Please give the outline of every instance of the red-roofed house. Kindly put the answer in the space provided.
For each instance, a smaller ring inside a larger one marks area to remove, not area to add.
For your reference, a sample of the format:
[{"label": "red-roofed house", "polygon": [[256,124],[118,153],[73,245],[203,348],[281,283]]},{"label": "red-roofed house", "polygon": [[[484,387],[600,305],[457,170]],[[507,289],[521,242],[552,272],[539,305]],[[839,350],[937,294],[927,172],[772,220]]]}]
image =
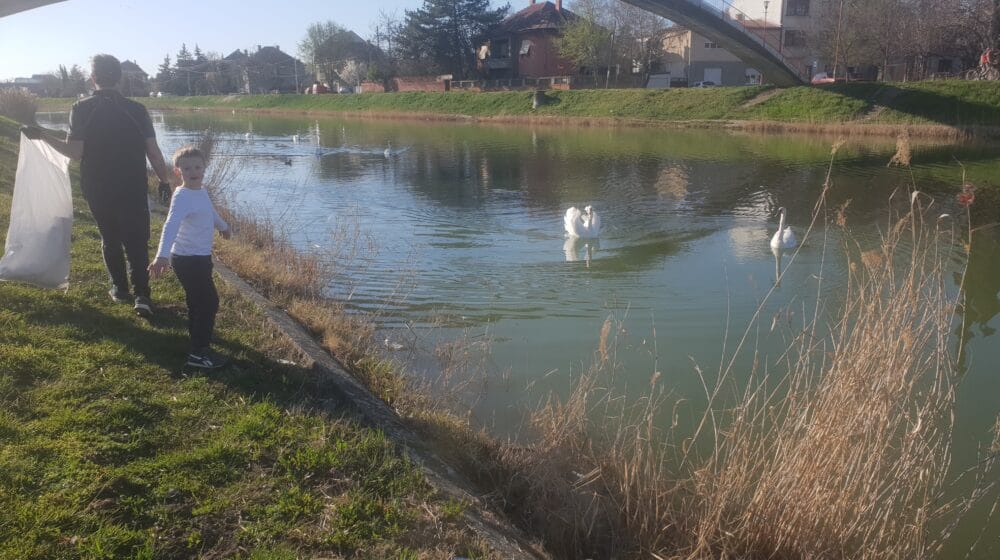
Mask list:
[{"label": "red-roofed house", "polygon": [[487,73],[490,79],[531,78],[572,75],[576,70],[574,64],[560,56],[554,42],[564,28],[579,16],[562,7],[562,0],[539,2],[531,0],[529,6],[505,19],[477,53],[480,69]]}]

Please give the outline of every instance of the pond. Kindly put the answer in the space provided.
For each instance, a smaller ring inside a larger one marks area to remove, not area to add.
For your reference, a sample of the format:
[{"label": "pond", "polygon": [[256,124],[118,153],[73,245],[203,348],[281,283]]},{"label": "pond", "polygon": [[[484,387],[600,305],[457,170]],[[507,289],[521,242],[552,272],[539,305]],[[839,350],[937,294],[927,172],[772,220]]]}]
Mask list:
[{"label": "pond", "polygon": [[[606,318],[620,322],[617,351],[622,370],[615,380],[623,389],[648,387],[654,370],[673,394],[694,403],[705,400],[695,363],[707,372],[718,371],[769,292],[753,342],[756,352],[773,359],[821,291],[825,307],[835,309],[845,283],[847,266],[842,229],[820,219],[799,253],[785,252],[778,263],[767,242],[778,226],[778,208],[786,208],[790,226],[802,240],[829,172],[828,209],[847,204],[845,215],[854,243],[874,248],[914,186],[932,197],[941,214],[963,215],[955,198],[964,180],[978,186],[976,223],[1000,222],[1000,153],[994,144],[913,143],[911,168],[886,167],[897,148],[893,140],[851,140],[831,156],[836,137],[758,135],[702,130],[505,126],[407,121],[264,116],[197,112],[154,115],[165,155],[211,128],[219,134],[220,150],[239,160],[240,178],[225,190],[229,201],[277,224],[300,248],[332,258],[343,272],[330,286],[330,295],[376,317],[389,353],[416,374],[434,378],[443,367],[487,372],[465,396],[477,419],[496,433],[518,435],[524,413],[553,392],[564,396],[580,372],[592,363]],[[973,465],[982,445],[988,444],[999,411],[1000,237],[989,227],[975,234],[967,276],[966,337],[954,447],[957,465]],[[603,220],[600,240],[572,242],[564,236],[563,215],[568,207],[592,205]],[[748,367],[754,355],[743,352],[736,360]],[[985,538],[1000,535],[994,521]],[[65,122],[65,115],[48,115],[52,123]],[[775,288],[777,266],[785,275]]]}]

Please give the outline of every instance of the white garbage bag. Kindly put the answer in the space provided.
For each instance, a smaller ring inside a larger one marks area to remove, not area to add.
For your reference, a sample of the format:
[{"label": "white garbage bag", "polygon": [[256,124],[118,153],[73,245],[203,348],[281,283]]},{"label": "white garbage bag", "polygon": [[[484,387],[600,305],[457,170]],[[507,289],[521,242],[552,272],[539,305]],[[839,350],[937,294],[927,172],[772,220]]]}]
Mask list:
[{"label": "white garbage bag", "polygon": [[48,288],[64,288],[68,286],[72,221],[73,217],[71,189],[68,168],[69,159],[56,151],[42,140],[30,140],[22,134],[7,236],[4,255],[0,260],[0,280],[21,281]]}]

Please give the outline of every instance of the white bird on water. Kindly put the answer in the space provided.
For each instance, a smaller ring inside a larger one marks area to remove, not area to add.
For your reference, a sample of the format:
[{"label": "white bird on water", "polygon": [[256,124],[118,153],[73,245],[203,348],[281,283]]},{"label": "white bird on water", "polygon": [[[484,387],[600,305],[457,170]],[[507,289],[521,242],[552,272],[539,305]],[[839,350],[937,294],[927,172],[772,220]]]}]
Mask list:
[{"label": "white bird on water", "polygon": [[390,158],[392,154],[392,150],[391,141],[387,143],[387,148],[383,151],[384,156],[386,159]]},{"label": "white bird on water", "polygon": [[294,144],[298,144],[299,142],[299,135],[297,134],[295,134],[291,136],[291,139]]},{"label": "white bird on water", "polygon": [[786,227],[786,209],[783,207],[779,209],[780,213],[779,226],[777,231],[770,240],[770,247],[773,249],[790,249],[796,247],[798,243],[794,233],[790,227]]},{"label": "white bird on water", "polygon": [[601,230],[601,219],[589,204],[582,212],[575,207],[570,207],[567,211],[564,218],[564,222],[566,234],[571,237],[577,237],[585,239],[593,239],[599,237]]}]

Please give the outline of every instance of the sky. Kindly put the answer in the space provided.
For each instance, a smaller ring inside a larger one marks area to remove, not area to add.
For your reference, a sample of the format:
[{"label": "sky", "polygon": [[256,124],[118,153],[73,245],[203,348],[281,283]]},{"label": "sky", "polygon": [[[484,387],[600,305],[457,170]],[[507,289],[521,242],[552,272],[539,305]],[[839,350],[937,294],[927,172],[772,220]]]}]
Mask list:
[{"label": "sky", "polygon": [[[0,81],[57,71],[60,64],[70,67],[77,63],[89,73],[89,57],[99,53],[110,53],[122,60],[133,60],[148,74],[153,75],[168,53],[173,61],[183,42],[192,53],[196,43],[203,52],[214,52],[226,55],[238,48],[252,50],[258,45],[276,45],[286,52],[297,56],[297,46],[311,23],[331,20],[367,38],[371,37],[380,11],[397,14],[402,18],[404,10],[420,8],[422,0],[171,0],[164,1],[135,0],[67,0],[0,19]],[[528,0],[510,0],[512,8],[527,6]]]}]

